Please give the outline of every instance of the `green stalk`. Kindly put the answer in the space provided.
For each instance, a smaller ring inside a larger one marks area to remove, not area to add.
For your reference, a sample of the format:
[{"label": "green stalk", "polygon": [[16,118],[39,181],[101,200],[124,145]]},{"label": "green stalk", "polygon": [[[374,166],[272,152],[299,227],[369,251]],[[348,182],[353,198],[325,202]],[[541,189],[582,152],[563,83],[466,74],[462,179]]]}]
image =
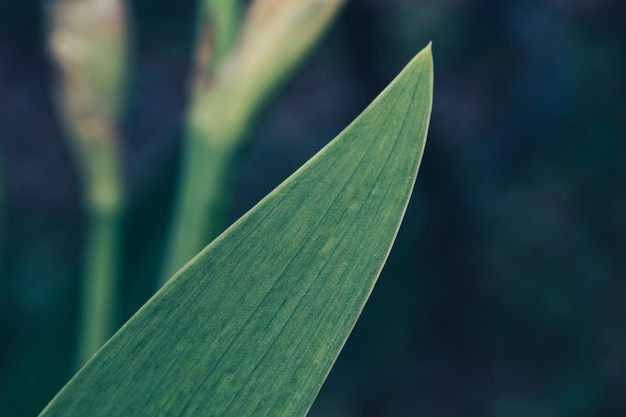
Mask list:
[{"label": "green stalk", "polygon": [[216,66],[228,52],[236,38],[240,23],[240,0],[203,0],[201,4],[201,10],[199,14],[197,44],[198,71],[206,72],[205,71]]},{"label": "green stalk", "polygon": [[78,161],[82,169],[83,187],[86,194],[85,208],[87,223],[82,292],[80,299],[78,333],[74,368],[78,369],[91,358],[117,329],[118,285],[118,271],[124,198],[119,152],[113,141],[97,140],[86,140]]},{"label": "green stalk", "polygon": [[238,152],[227,146],[220,147],[216,144],[200,140],[195,136],[191,136],[187,143],[183,163],[185,167],[185,172],[193,172],[193,175],[184,175],[180,183],[174,211],[174,222],[168,244],[167,252],[169,262],[163,267],[163,283],[170,277],[201,248],[205,246],[207,236],[215,236],[221,232],[228,212],[228,202],[231,198],[235,174],[233,171],[239,164]]},{"label": "green stalk", "polygon": [[86,251],[85,256],[85,276],[81,299],[83,303],[80,309],[79,338],[77,347],[76,368],[87,362],[91,357],[117,329],[116,299],[117,295],[117,267],[119,260],[118,246],[120,241],[120,217],[118,213],[89,213]]},{"label": "green stalk", "polygon": [[187,122],[187,135],[182,164],[181,182],[175,204],[174,214],[160,279],[159,286],[166,282],[174,273],[224,230],[236,175],[249,127],[260,109],[275,90],[293,71],[311,49],[338,12],[345,0],[306,0],[295,2],[280,0],[256,0],[250,6],[238,40],[225,56],[215,64],[199,65],[194,78],[191,106]]},{"label": "green stalk", "polygon": [[121,170],[117,146],[107,146],[113,143],[94,140],[88,143],[92,146],[84,147],[82,157],[78,162],[82,164],[83,172],[81,176],[86,194],[86,202],[85,207],[87,222],[84,272],[79,311],[79,322],[75,361],[76,369],[80,368],[108,339],[117,330],[118,280],[119,250],[121,238],[122,217],[124,202]]},{"label": "green stalk", "polygon": [[83,190],[87,223],[83,281],[80,304],[75,363],[78,369],[101,347],[117,328],[116,310],[118,306],[117,277],[122,209],[124,204],[122,165],[117,121],[122,105],[126,74],[127,33],[124,4],[122,0],[56,0],[50,4],[50,52],[61,74],[57,86],[59,111],[76,161]]}]

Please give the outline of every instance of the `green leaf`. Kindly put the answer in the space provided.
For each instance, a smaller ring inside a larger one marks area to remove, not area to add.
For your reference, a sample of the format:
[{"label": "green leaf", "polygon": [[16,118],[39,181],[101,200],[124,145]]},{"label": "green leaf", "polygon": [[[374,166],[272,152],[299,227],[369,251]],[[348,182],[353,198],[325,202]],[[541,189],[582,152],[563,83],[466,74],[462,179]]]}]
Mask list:
[{"label": "green leaf", "polygon": [[357,319],[386,260],[408,202],[423,150],[432,102],[432,60],[429,46],[412,60],[399,76],[347,129],[193,259],[140,310],[67,385],[43,412],[42,416],[302,416],[307,412]]}]

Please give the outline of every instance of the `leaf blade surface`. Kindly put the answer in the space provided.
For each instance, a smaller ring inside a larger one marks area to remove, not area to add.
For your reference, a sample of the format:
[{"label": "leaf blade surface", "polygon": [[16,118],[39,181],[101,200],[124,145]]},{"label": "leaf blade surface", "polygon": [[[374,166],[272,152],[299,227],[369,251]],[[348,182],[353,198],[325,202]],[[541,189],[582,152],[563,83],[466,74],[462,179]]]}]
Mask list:
[{"label": "leaf blade surface", "polygon": [[341,134],[178,272],[107,344],[44,409],[43,416],[116,416],[120,415],[171,416],[301,416],[307,412],[363,308],[389,252],[407,206],[422,155],[432,104],[432,59],[429,47],[416,56],[378,98]]}]

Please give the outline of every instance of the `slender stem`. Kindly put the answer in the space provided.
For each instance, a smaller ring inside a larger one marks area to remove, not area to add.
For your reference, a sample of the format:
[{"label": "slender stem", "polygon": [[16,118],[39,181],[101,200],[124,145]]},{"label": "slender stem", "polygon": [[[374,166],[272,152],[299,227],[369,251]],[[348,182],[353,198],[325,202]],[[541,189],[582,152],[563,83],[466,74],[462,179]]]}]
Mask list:
[{"label": "slender stem", "polygon": [[79,321],[76,357],[76,369],[80,368],[104,344],[117,328],[118,288],[118,271],[124,198],[121,163],[118,150],[113,141],[85,141],[91,148],[83,148],[82,168],[86,203],[85,207],[87,223],[82,294],[80,300]]},{"label": "slender stem", "polygon": [[182,166],[183,170],[175,205],[173,222],[171,227],[166,256],[160,279],[161,286],[178,270],[224,229],[236,174],[239,163],[239,153],[224,143],[222,147],[192,134],[188,139]]},{"label": "slender stem", "polygon": [[76,368],[80,367],[90,359],[114,332],[117,326],[116,310],[117,306],[116,300],[118,283],[117,274],[117,269],[119,254],[118,250],[121,231],[120,215],[116,212],[93,212],[88,215],[87,243],[85,257],[85,270],[79,318],[79,334],[76,358]]},{"label": "slender stem", "polygon": [[77,340],[76,366],[80,367],[97,351],[112,334],[116,327],[118,250],[122,207],[124,203],[121,146],[117,123],[125,97],[124,92],[127,76],[128,31],[125,2],[121,0],[88,1],[54,0],[47,3],[50,54],[55,61],[59,74],[56,88],[59,110],[79,172],[85,200],[87,222],[83,285],[80,306]]},{"label": "slender stem", "polygon": [[[255,0],[249,8],[237,41],[232,45],[235,9],[220,0],[205,0],[206,20],[200,22],[197,49],[197,66],[193,82],[192,100],[187,125],[187,140],[182,166],[181,179],[164,263],[158,285],[163,285],[171,276],[223,230],[225,225],[227,208],[232,196],[232,188],[249,126],[266,100],[293,70],[311,48],[339,10],[345,0],[309,0],[294,2],[279,0]],[[214,33],[219,39],[211,39]]]},{"label": "slender stem", "polygon": [[197,63],[199,71],[206,72],[214,68],[229,51],[238,33],[240,23],[241,5],[239,0],[202,0],[200,7],[197,40]]},{"label": "slender stem", "polygon": [[187,135],[185,139],[181,178],[176,197],[173,218],[158,286],[163,284],[201,249],[223,230],[238,159],[236,150],[238,146],[236,132],[229,132],[224,139],[224,131],[216,132],[215,126],[198,116],[204,110],[213,111],[206,108],[207,103],[211,106],[212,82],[214,71],[231,47],[237,35],[240,17],[240,2],[236,0],[200,0],[199,7],[196,41],[195,64],[193,79],[192,103],[187,124]]}]

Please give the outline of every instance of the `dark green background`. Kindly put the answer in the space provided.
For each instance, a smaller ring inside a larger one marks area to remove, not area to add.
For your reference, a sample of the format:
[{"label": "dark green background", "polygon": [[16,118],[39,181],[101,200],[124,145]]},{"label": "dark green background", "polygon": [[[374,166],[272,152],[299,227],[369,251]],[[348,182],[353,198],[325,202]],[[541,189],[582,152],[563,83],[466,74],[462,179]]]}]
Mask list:
[{"label": "dark green background", "polygon": [[[428,416],[626,416],[626,169],[622,161],[626,153],[626,4],[619,0],[475,1],[450,0],[352,0],[317,49],[259,119],[239,179],[231,218],[236,219],[346,126],[429,40],[434,41],[435,93],[430,134],[416,189],[393,252],[371,299],[310,414],[325,417]],[[0,416],[34,416],[69,377],[84,228],[76,170],[65,144],[50,96],[53,66],[45,54],[40,1],[0,0],[0,154],[5,193],[0,264]],[[134,63],[123,130],[129,204],[125,221],[122,320],[127,318],[149,297],[157,271],[177,169],[193,28],[193,1],[137,0],[131,2],[136,36]]]}]

